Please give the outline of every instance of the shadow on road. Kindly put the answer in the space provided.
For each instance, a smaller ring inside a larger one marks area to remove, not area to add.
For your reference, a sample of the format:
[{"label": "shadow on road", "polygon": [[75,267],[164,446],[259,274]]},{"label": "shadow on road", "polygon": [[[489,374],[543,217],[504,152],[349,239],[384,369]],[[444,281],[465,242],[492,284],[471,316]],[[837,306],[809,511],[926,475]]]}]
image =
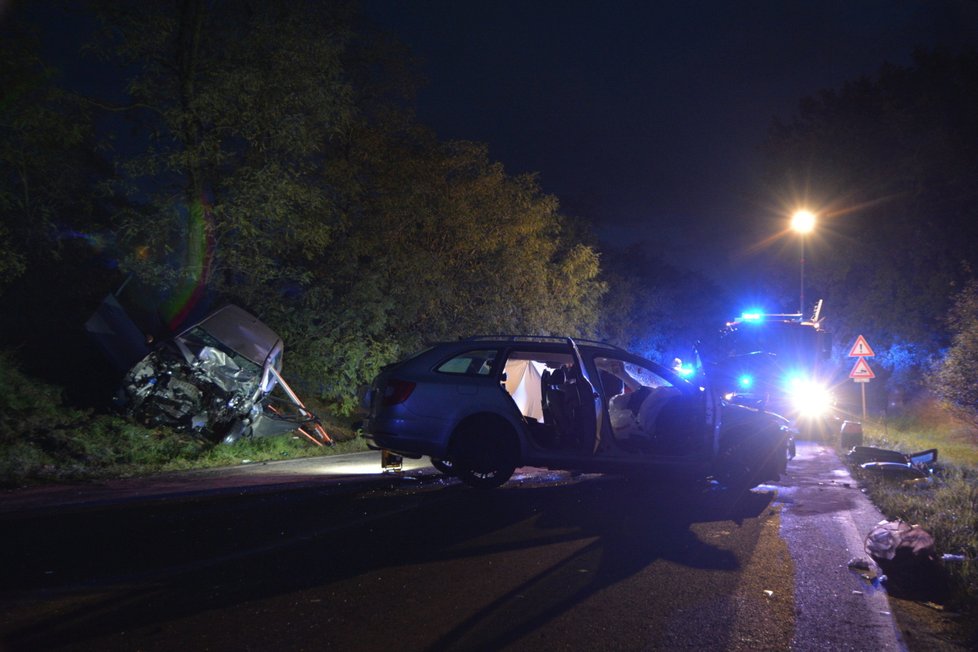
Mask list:
[{"label": "shadow on road", "polygon": [[[599,592],[633,576],[658,559],[694,569],[737,570],[739,563],[733,552],[700,539],[690,526],[715,521],[741,521],[759,516],[770,505],[773,493],[754,492],[737,498],[720,491],[652,485],[598,475],[575,482],[509,485],[498,491],[478,492],[448,481],[421,479],[347,496],[306,488],[269,494],[143,505],[121,505],[91,511],[4,518],[7,535],[0,543],[0,553],[8,562],[3,569],[4,641],[9,650],[69,647],[173,648],[166,635],[185,636],[207,613],[215,614],[214,631],[199,634],[226,644],[236,636],[227,627],[245,627],[260,604],[262,622],[251,622],[245,641],[254,647],[298,644],[302,640],[290,623],[312,618],[327,635],[322,647],[356,644],[370,648],[369,638],[357,638],[351,630],[375,626],[378,612],[389,611],[385,621],[405,631],[402,649],[500,648],[517,640]],[[416,614],[455,614],[443,626],[421,634],[408,631]],[[511,587],[489,597],[472,596],[493,586]],[[119,632],[156,631],[139,640]],[[289,615],[298,593],[306,606]],[[177,620],[185,620],[184,629],[167,629]]]}]

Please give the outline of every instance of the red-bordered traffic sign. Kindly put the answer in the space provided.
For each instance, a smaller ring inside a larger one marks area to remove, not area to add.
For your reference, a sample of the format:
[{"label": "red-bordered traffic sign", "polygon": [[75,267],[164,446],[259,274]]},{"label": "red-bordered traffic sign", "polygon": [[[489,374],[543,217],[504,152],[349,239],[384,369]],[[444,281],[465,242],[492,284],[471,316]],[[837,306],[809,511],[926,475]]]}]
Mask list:
[{"label": "red-bordered traffic sign", "polygon": [[848,355],[850,357],[870,357],[875,356],[875,354],[865,338],[860,334],[853,345]]},{"label": "red-bordered traffic sign", "polygon": [[870,367],[865,357],[860,357],[856,362],[849,375],[855,382],[869,382],[869,380],[875,378],[875,374]]}]

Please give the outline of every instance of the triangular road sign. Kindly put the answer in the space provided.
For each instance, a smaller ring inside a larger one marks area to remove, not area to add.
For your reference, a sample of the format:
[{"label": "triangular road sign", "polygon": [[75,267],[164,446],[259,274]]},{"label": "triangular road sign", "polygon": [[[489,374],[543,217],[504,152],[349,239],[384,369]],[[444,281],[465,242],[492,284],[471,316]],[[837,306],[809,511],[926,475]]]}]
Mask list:
[{"label": "triangular road sign", "polygon": [[850,357],[864,357],[875,356],[875,354],[862,334],[857,337],[857,338],[848,355]]},{"label": "triangular road sign", "polygon": [[858,382],[867,382],[871,379],[875,378],[875,375],[865,358],[866,357],[860,357],[850,372],[849,377]]}]

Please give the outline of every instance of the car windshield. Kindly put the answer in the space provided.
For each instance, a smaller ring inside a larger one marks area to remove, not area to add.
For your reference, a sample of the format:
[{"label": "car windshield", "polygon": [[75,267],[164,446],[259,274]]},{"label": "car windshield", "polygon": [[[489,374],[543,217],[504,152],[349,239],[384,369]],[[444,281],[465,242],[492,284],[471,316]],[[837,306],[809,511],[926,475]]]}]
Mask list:
[{"label": "car windshield", "polygon": [[207,349],[214,349],[224,354],[234,362],[238,368],[246,371],[251,375],[256,375],[261,371],[259,366],[241,354],[226,346],[211,334],[199,326],[195,326],[180,336],[181,340],[195,356],[199,356]]}]

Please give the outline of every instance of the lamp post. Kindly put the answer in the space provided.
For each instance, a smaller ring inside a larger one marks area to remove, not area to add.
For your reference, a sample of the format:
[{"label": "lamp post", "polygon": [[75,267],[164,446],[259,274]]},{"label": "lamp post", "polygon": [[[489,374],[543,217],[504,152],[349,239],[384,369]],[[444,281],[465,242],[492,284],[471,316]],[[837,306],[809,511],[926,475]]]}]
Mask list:
[{"label": "lamp post", "polygon": [[798,210],[792,215],[791,222],[791,228],[800,235],[801,250],[800,265],[800,308],[799,312],[804,320],[804,278],[805,256],[805,236],[813,230],[816,222],[816,216],[811,212],[807,210]]}]

